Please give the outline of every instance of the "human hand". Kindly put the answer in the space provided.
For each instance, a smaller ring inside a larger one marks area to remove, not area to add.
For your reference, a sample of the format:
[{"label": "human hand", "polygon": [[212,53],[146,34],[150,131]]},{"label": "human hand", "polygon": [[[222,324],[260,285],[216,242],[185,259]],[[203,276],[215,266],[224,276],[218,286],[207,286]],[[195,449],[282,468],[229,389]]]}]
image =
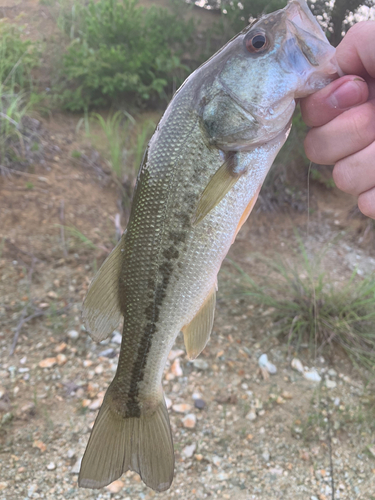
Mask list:
[{"label": "human hand", "polygon": [[334,164],[333,177],[338,188],[357,197],[359,209],[366,215],[375,219],[375,48],[375,21],[367,21],[353,25],[337,48],[337,60],[340,67],[346,75],[336,80],[323,89],[301,101],[302,116],[306,124],[313,127],[308,133],[304,144],[307,157],[312,161],[319,164]]}]

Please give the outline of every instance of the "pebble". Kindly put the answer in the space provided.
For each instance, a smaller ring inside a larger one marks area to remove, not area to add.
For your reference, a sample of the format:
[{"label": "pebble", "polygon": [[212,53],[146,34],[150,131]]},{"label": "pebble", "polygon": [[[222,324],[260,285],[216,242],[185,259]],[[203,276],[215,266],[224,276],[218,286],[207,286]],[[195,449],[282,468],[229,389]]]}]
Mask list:
[{"label": "pebble", "polygon": [[178,413],[186,413],[190,411],[192,407],[190,404],[175,404],[171,406],[173,410]]},{"label": "pebble", "polygon": [[328,389],[332,389],[336,388],[337,384],[336,381],[331,380],[327,378],[325,381],[325,384]]},{"label": "pebble", "polygon": [[260,368],[262,368],[266,369],[269,374],[275,374],[277,373],[277,369],[275,365],[268,360],[268,358],[267,354],[263,354],[259,357],[258,362],[258,364]]},{"label": "pebble", "polygon": [[52,358],[47,358],[39,362],[39,367],[44,368],[50,368],[54,366],[57,362],[57,358],[55,357],[50,357]]},{"label": "pebble", "polygon": [[196,445],[194,442],[193,444],[186,446],[182,451],[182,455],[187,458],[191,458],[193,455],[196,449]]},{"label": "pebble", "polygon": [[303,373],[303,377],[307,380],[318,383],[321,381],[321,378],[317,371],[314,369],[312,369]]},{"label": "pebble", "polygon": [[165,397],[165,402],[167,409],[170,409],[172,407],[172,403],[171,399],[170,399],[167,397]]},{"label": "pebble", "polygon": [[122,336],[120,332],[115,330],[113,333],[111,341],[116,344],[121,345],[122,340]]},{"label": "pebble", "polygon": [[94,411],[95,410],[99,409],[101,407],[103,400],[103,398],[98,398],[91,403],[88,406],[89,409]]},{"label": "pebble", "polygon": [[195,428],[196,424],[196,418],[195,414],[191,414],[193,413],[186,415],[182,420],[183,426],[190,429]]},{"label": "pebble", "polygon": [[97,375],[98,375],[102,374],[104,370],[103,365],[99,364],[100,365],[96,366],[95,370],[94,370]]},{"label": "pebble", "polygon": [[208,362],[202,359],[196,359],[190,362],[194,365],[195,369],[196,368],[203,371],[208,369],[209,367],[209,366]]},{"label": "pebble", "polygon": [[5,395],[6,391],[4,387],[0,386],[0,399]]},{"label": "pebble", "polygon": [[56,469],[56,464],[54,462],[50,462],[47,466],[46,468],[48,468],[46,469],[52,471]]},{"label": "pebble", "polygon": [[46,451],[47,447],[41,440],[35,440],[32,446],[39,449],[43,454]]},{"label": "pebble", "polygon": [[58,346],[56,346],[54,350],[56,353],[60,353],[64,351],[66,349],[67,345],[65,342],[60,343]]},{"label": "pebble", "polygon": [[168,356],[168,358],[171,362],[175,360],[177,358],[183,355],[184,353],[184,351],[180,349],[176,349],[178,350],[171,350]]},{"label": "pebble", "polygon": [[7,488],[7,486],[8,486],[6,482],[0,482],[0,491],[1,491]]},{"label": "pebble", "polygon": [[297,371],[301,373],[304,373],[304,368],[301,362],[298,358],[293,358],[291,362],[291,367]]},{"label": "pebble", "polygon": [[109,485],[105,488],[112,493],[118,493],[121,491],[125,484],[123,481],[119,480],[115,480]]},{"label": "pebble", "polygon": [[115,349],[109,348],[100,352],[99,355],[101,357],[106,357],[111,358],[115,356],[116,354],[114,350]]},{"label": "pebble", "polygon": [[170,369],[174,376],[181,377],[183,376],[183,372],[181,367],[180,364],[180,359],[178,358],[176,358],[173,363]]},{"label": "pebble", "polygon": [[246,416],[246,418],[250,420],[251,421],[255,420],[257,417],[255,410],[250,410],[250,411]]},{"label": "pebble", "polygon": [[74,340],[78,338],[79,336],[79,332],[75,330],[70,330],[67,334],[69,338]]},{"label": "pebble", "polygon": [[286,391],[283,391],[281,395],[283,397],[281,398],[287,399],[288,399],[288,400],[293,398],[293,396],[290,392]]},{"label": "pebble", "polygon": [[63,354],[58,354],[56,358],[57,362],[58,365],[60,366],[64,365],[67,361],[67,356]]},{"label": "pebble", "polygon": [[49,291],[47,294],[48,297],[52,299],[56,299],[58,298],[57,293],[53,291]]},{"label": "pebble", "polygon": [[204,409],[206,405],[206,402],[203,400],[199,398],[195,398],[197,399],[194,399],[194,404],[195,408],[200,409]]},{"label": "pebble", "polygon": [[328,371],[328,375],[332,377],[336,377],[337,376],[337,372],[333,369],[329,369]]},{"label": "pebble", "polygon": [[263,458],[265,462],[269,462],[270,458],[270,454],[268,450],[266,449],[265,449],[262,454],[262,458]]}]

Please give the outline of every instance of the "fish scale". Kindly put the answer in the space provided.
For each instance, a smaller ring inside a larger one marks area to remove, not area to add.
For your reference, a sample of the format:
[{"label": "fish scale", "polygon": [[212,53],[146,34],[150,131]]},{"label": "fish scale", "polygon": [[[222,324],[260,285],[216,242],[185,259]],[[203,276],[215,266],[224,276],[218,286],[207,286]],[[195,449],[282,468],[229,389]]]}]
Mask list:
[{"label": "fish scale", "polygon": [[174,467],[173,443],[161,383],[168,354],[179,332],[183,332],[188,358],[193,359],[204,349],[212,330],[218,271],[238,231],[252,210],[265,176],[289,133],[296,96],[308,95],[332,80],[337,69],[334,59],[334,52],[303,0],[292,0],[286,8],[263,18],[243,31],[189,77],[173,98],[148,145],[138,177],[127,230],[90,285],[83,309],[84,323],[94,340],[102,340],[112,333],[120,317],[124,317],[122,342],[116,374],[107,391],[90,437],[81,467],[78,485],[91,488],[100,488],[130,469],[138,472],[145,483],[157,491],[165,491],[172,483]]}]

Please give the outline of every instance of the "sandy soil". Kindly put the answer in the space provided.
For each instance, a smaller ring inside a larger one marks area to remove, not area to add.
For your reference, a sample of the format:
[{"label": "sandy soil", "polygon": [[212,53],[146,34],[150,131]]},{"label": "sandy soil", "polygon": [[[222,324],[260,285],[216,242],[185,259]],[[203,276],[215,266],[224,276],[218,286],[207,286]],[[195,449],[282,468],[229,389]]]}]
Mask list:
[{"label": "sandy soil", "polygon": [[[136,474],[128,473],[109,487],[99,491],[77,489],[77,471],[97,410],[116,368],[120,337],[118,331],[106,342],[96,345],[84,330],[80,317],[82,299],[95,272],[115,243],[115,218],[119,210],[118,188],[101,168],[101,161],[79,162],[72,159],[71,152],[88,145],[76,131],[78,117],[57,114],[41,121],[51,154],[31,172],[0,178],[0,499],[128,499],[172,498],[255,499],[350,500],[375,498],[375,457],[373,389],[368,374],[356,369],[339,350],[313,353],[304,347],[298,353],[275,338],[269,310],[253,305],[247,296],[238,293],[240,277],[228,258],[220,273],[216,320],[211,340],[196,363],[186,360],[182,337],[178,338],[167,366],[163,385],[168,402],[176,452],[176,470],[173,485],[168,492],[157,494],[145,487]],[[326,250],[322,265],[338,284],[348,278],[356,265],[364,276],[375,270],[374,234],[366,220],[347,217],[355,201],[339,192],[312,183],[310,195],[314,208],[313,214],[288,212],[264,213],[255,208],[230,251],[229,257],[255,278],[268,270],[256,261],[255,252],[272,257],[277,253],[293,262],[293,252],[298,246],[294,230],[299,231],[308,252],[313,255]],[[49,36],[55,29],[47,8],[34,0],[14,1],[8,0],[2,9],[19,19],[27,20],[31,36]],[[295,355],[309,368],[315,367],[322,379],[320,383],[311,383],[290,366]],[[275,365],[277,373],[265,378],[259,372],[258,359],[264,352]],[[18,335],[14,354],[9,354],[14,338]],[[43,33],[43,11],[49,20]]]}]

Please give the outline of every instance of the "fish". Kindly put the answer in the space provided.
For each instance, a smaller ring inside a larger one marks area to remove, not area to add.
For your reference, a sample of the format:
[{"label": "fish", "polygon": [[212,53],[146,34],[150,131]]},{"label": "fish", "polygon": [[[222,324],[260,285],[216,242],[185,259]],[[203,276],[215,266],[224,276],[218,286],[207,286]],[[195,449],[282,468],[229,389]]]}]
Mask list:
[{"label": "fish", "polygon": [[254,205],[266,175],[289,133],[296,100],[316,91],[337,77],[338,68],[335,53],[304,0],[291,0],[285,8],[264,16],[243,30],[186,79],[169,104],[146,149],[138,175],[127,229],[92,281],[83,305],[83,321],[93,340],[98,342],[107,338],[123,319],[122,341],[116,374],[108,388],[94,425],[82,460],[78,482],[80,487],[101,489],[129,470],[137,472],[146,485],[156,491],[165,491],[170,487],[174,474],[174,451],[170,423],[162,388],[162,377],[167,358],[178,334],[182,331],[188,359],[195,359],[207,345],[213,325],[218,273],[223,260]]}]

